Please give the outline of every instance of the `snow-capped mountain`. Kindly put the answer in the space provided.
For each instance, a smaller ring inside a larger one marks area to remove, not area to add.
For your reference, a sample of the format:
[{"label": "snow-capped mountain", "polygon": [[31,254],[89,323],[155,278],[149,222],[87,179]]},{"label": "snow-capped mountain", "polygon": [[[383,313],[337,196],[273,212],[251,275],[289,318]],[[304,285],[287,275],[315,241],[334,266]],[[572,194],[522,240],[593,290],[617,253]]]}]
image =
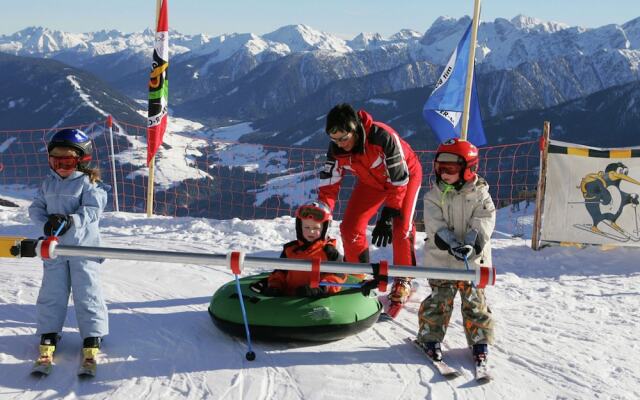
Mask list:
[{"label": "snow-capped mountain", "polygon": [[[119,81],[123,76],[143,68],[148,70],[154,42],[154,31],[147,29],[143,31],[131,33],[123,33],[116,30],[105,30],[87,33],[70,33],[39,27],[30,27],[10,35],[0,36],[0,52],[16,55],[56,59],[77,68],[81,68],[101,77],[106,81],[111,83]],[[209,37],[205,35],[184,35],[172,30],[171,34],[170,53],[172,57],[180,54],[187,53],[208,43]]]},{"label": "snow-capped mountain", "polygon": [[[216,91],[205,93],[200,97],[188,99],[175,107],[178,112],[189,118],[206,119],[218,119],[253,120],[283,111],[305,98],[325,89],[328,85],[339,84],[349,85],[350,79],[362,77],[384,71],[392,75],[394,68],[411,63],[411,59],[407,53],[396,47],[390,47],[342,54],[323,52],[301,52],[260,64],[235,80],[228,79],[223,83],[218,78],[214,79],[222,84]],[[425,81],[410,83],[423,86]],[[382,91],[389,89],[381,87]]]},{"label": "snow-capped mountain", "polygon": [[373,47],[379,47],[383,45],[389,43],[380,34],[376,33],[361,33],[355,37],[351,40],[347,42],[348,46],[352,49],[356,50],[360,50],[369,49]]},{"label": "snow-capped mountain", "polygon": [[[36,56],[53,58],[61,52],[72,51],[80,55],[87,57],[116,53],[126,51],[149,54],[153,48],[155,32],[150,29],[132,33],[125,33],[115,30],[104,30],[86,33],[71,33],[40,27],[29,27],[10,35],[0,36],[0,52],[26,56]],[[174,55],[190,51],[202,46],[209,41],[209,37],[205,35],[184,35],[171,29],[170,55]]]},{"label": "snow-capped mountain", "polygon": [[640,16],[622,25],[624,31],[629,42],[629,47],[635,49],[640,49]]},{"label": "snow-capped mountain", "polygon": [[207,43],[194,50],[191,54],[187,54],[187,59],[195,56],[204,55],[208,55],[208,62],[212,64],[223,61],[231,57],[237,52],[243,49],[255,56],[265,52],[272,52],[284,56],[291,52],[290,47],[283,43],[272,42],[252,33],[246,33],[242,34],[235,33],[227,35],[221,35],[213,38]]},{"label": "snow-capped mountain", "polygon": [[[516,113],[487,121],[484,128],[492,133],[494,143],[533,140],[541,134],[541,121],[552,121],[552,137],[559,140],[599,147],[625,147],[638,145],[638,129],[640,122],[640,81],[629,83],[605,89],[584,97],[542,110],[533,110]],[[517,132],[515,138],[513,132]]]},{"label": "snow-capped mountain", "polygon": [[84,71],[76,69],[57,61],[53,60],[14,56],[0,53],[0,125],[0,129],[24,129],[51,128],[84,124],[105,119],[108,114],[117,115],[120,121],[144,125],[144,120],[137,112],[141,107],[125,96],[115,91],[98,78]]},{"label": "snow-capped mountain", "polygon": [[29,27],[10,35],[4,36],[0,36],[0,51],[7,53],[18,55],[47,55],[67,49],[75,49],[80,52],[87,50],[89,46],[87,42],[90,37],[86,34],[79,34],[63,32],[40,27]]},{"label": "snow-capped mountain", "polygon": [[[613,53],[619,51],[631,51],[638,54],[640,45],[627,39],[627,28],[632,36],[636,34],[638,22],[630,21],[624,25],[616,25],[612,24],[590,29],[569,26],[562,23],[546,22],[520,15],[510,20],[498,18],[492,22],[481,22],[479,27],[476,57],[478,63],[484,69],[512,69],[525,62],[547,61],[562,57],[580,56],[585,55],[589,56],[604,51]],[[453,49],[471,21],[469,17],[457,19],[440,17],[431,26],[420,41],[422,48],[417,49],[426,60],[438,64],[445,64]],[[636,61],[632,67],[637,71],[639,65]]]},{"label": "snow-capped mountain", "polygon": [[333,35],[318,31],[308,26],[307,25],[290,25],[282,27],[270,33],[263,35],[263,38],[272,42],[281,43],[287,45],[291,52],[296,52],[317,50],[338,53],[347,53],[353,51],[346,43],[345,41]]}]

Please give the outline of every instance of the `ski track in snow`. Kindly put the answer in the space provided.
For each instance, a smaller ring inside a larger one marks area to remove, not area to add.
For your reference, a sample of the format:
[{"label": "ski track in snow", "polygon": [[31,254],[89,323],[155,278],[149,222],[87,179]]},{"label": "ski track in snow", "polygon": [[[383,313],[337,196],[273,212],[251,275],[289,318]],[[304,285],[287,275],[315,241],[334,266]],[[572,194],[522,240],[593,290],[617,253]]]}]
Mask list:
[{"label": "ski track in snow", "polygon": [[[636,338],[640,319],[640,274],[636,261],[638,249],[627,249],[605,252],[595,249],[548,248],[536,253],[528,249],[529,240],[496,235],[494,255],[499,274],[496,286],[486,290],[488,301],[496,319],[496,345],[491,347],[490,364],[497,379],[482,386],[474,381],[472,359],[464,337],[458,299],[444,344],[446,361],[463,372],[461,377],[448,381],[437,374],[425,358],[405,338],[416,336],[419,302],[430,293],[426,280],[419,280],[418,292],[394,321],[381,321],[363,333],[333,343],[253,343],[257,359],[251,363],[244,358],[247,348],[243,338],[232,338],[214,327],[206,310],[213,292],[233,277],[226,269],[209,266],[110,260],[103,263],[102,284],[109,307],[111,332],[105,339],[97,376],[93,379],[77,379],[81,341],[77,331],[74,312],[70,307],[52,376],[38,379],[28,374],[37,351],[38,339],[35,334],[35,302],[41,279],[41,262],[35,259],[0,259],[0,399],[101,398],[120,399],[143,398],[182,399],[384,399],[640,399],[640,347]],[[143,248],[174,251],[223,253],[230,249],[244,250],[255,255],[277,257],[283,243],[295,237],[292,219],[287,217],[264,221],[216,220],[156,217],[149,219],[140,214],[106,213],[101,225],[105,246]],[[29,201],[16,196],[20,209],[0,207],[0,235],[40,236],[40,229],[30,226],[26,212]],[[389,258],[389,249],[372,249],[372,258]],[[498,218],[504,232],[510,221]]]}]

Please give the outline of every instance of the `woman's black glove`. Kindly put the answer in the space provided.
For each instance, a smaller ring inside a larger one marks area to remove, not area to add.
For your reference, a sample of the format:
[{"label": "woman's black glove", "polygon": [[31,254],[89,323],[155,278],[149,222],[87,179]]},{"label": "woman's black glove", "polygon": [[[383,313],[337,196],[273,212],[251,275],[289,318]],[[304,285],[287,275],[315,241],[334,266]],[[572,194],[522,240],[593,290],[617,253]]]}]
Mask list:
[{"label": "woman's black glove", "polygon": [[45,236],[53,236],[64,223],[64,225],[58,234],[58,236],[61,236],[68,231],[73,224],[73,219],[70,215],[56,214],[52,214],[48,216],[48,220],[45,224],[43,229]]},{"label": "woman's black glove", "polygon": [[384,247],[392,242],[392,235],[393,219],[401,215],[400,211],[394,208],[384,207],[372,233],[372,243],[378,247]]}]

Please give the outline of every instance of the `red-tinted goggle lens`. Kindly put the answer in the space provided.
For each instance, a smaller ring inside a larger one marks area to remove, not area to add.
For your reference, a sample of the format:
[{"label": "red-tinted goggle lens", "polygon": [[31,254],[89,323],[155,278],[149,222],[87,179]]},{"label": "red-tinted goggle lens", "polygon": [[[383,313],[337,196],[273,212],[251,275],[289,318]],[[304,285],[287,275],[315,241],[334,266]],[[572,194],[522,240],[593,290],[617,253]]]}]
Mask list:
[{"label": "red-tinted goggle lens", "polygon": [[317,208],[311,207],[304,207],[299,210],[298,214],[299,218],[304,219],[311,219],[317,222],[322,222],[325,220],[326,214],[324,211]]},{"label": "red-tinted goggle lens", "polygon": [[450,175],[457,175],[462,171],[463,165],[459,163],[455,162],[435,162],[435,169],[437,174],[440,175],[443,173]]},{"label": "red-tinted goggle lens", "polygon": [[57,157],[55,156],[49,156],[49,164],[52,169],[56,170],[60,169],[65,170],[72,170],[76,169],[78,164],[80,161],[80,157],[70,156]]}]

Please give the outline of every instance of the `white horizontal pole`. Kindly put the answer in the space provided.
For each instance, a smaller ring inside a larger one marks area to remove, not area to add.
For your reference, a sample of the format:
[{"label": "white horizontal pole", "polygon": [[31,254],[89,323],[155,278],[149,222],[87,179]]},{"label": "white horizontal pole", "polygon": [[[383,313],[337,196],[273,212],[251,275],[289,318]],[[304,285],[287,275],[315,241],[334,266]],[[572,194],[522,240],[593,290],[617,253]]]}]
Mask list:
[{"label": "white horizontal pole", "polygon": [[[139,249],[59,245],[55,242],[51,242],[49,249],[50,258],[61,256],[94,257],[151,262],[180,263],[217,266],[229,268],[229,259],[227,255],[164,251]],[[493,284],[494,276],[493,268],[485,267],[469,270],[432,267],[403,266],[389,265],[387,277],[404,277],[467,281],[481,282],[481,275],[486,284]],[[241,267],[266,268],[312,272],[312,262],[308,260],[244,256]],[[320,267],[321,271],[325,273],[370,274],[374,271],[371,264],[323,261]]]}]

